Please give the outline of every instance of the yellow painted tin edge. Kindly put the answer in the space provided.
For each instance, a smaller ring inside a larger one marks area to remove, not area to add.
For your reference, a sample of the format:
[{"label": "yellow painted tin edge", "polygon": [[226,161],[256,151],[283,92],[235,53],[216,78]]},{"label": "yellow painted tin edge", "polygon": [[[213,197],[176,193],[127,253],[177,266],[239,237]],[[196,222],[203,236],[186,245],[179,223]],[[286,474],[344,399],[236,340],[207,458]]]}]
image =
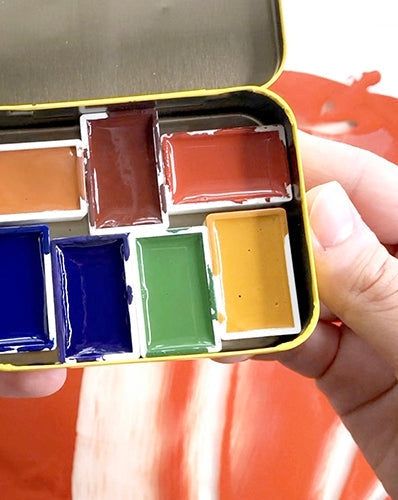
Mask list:
[{"label": "yellow painted tin edge", "polygon": [[314,330],[318,322],[320,313],[320,303],[317,284],[316,272],[314,255],[312,247],[311,234],[309,219],[304,173],[299,144],[297,121],[290,107],[279,95],[268,89],[266,93],[276,101],[284,110],[289,120],[292,127],[293,141],[296,147],[297,166],[299,175],[299,187],[303,217],[303,221],[305,238],[308,251],[311,282],[311,290],[313,298],[313,314],[305,330],[295,340],[273,348],[264,348],[268,352],[273,352],[289,350],[300,345],[307,340]]},{"label": "yellow painted tin edge", "polygon": [[[0,371],[16,372],[63,368],[82,368],[94,366],[104,366],[137,363],[175,361],[211,358],[213,359],[240,356],[253,356],[263,354],[268,354],[290,350],[296,348],[307,340],[313,332],[319,319],[320,307],[316,280],[315,265],[310,236],[310,229],[307,205],[305,194],[305,187],[302,163],[299,148],[296,147],[297,162],[299,177],[299,188],[303,213],[303,219],[305,236],[309,257],[311,281],[312,285],[313,307],[312,315],[304,331],[292,341],[285,342],[277,346],[215,353],[206,353],[187,355],[180,355],[134,359],[56,364],[52,365],[33,365],[29,366],[8,364],[0,365]],[[23,111],[85,106],[98,106],[158,100],[219,95],[230,92],[249,91],[269,96],[283,108],[291,125],[292,129],[294,144],[298,146],[297,122],[292,111],[286,102],[278,95],[265,87],[251,86],[243,86],[224,89],[200,90],[151,95],[131,96],[109,99],[101,99],[85,101],[66,102],[8,106],[0,106],[0,110],[15,111]]]}]

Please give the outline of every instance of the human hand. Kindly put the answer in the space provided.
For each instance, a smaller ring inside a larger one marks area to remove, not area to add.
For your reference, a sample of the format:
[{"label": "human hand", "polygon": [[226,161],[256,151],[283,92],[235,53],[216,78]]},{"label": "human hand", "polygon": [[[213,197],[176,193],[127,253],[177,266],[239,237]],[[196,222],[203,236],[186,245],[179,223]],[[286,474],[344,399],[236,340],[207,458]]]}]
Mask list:
[{"label": "human hand", "polygon": [[59,390],[65,382],[66,376],[66,369],[56,369],[52,370],[37,370],[26,372],[0,372],[0,396],[7,397],[40,397],[47,396]]},{"label": "human hand", "polygon": [[258,356],[257,359],[276,359],[297,372],[315,379],[318,387],[328,398],[389,493],[394,498],[398,498],[398,262],[398,167],[371,153],[349,146],[313,137],[306,134],[299,134],[306,184],[310,190],[307,195],[319,291],[322,304],[320,320],[314,333],[304,344],[294,350],[267,356]]}]

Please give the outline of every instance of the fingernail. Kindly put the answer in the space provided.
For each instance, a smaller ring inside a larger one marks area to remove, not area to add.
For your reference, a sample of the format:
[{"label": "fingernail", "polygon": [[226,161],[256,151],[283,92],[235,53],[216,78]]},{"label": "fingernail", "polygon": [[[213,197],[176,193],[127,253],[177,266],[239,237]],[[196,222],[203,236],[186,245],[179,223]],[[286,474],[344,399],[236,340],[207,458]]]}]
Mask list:
[{"label": "fingernail", "polygon": [[351,236],[354,230],[355,221],[358,216],[355,208],[344,190],[338,182],[330,182],[319,188],[319,191],[312,205],[310,216],[311,227],[315,237],[319,244],[324,248],[334,247],[341,244]]}]

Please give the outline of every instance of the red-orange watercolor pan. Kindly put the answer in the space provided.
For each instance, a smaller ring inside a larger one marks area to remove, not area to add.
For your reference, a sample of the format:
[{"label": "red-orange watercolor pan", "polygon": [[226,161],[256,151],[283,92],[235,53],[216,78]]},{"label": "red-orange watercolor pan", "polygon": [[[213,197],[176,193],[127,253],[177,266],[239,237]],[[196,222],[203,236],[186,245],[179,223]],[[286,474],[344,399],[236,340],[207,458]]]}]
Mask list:
[{"label": "red-orange watercolor pan", "polygon": [[168,208],[170,213],[180,213],[241,206],[245,208],[283,203],[292,199],[291,185],[284,129],[282,125],[263,125],[190,132],[176,132],[161,136],[162,154],[162,161],[166,180]]}]

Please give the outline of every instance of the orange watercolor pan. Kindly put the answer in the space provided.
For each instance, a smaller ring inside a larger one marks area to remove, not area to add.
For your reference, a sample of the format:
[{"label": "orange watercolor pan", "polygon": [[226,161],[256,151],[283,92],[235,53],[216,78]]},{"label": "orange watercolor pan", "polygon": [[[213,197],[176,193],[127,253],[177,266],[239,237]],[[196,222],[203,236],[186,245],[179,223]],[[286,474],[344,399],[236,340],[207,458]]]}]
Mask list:
[{"label": "orange watercolor pan", "polygon": [[64,141],[51,141],[31,143],[7,144],[0,146],[0,224],[38,221],[45,222],[67,220],[77,220],[83,218],[87,212],[87,205],[85,199],[83,155],[83,148],[79,140],[66,140]]},{"label": "orange watercolor pan", "polygon": [[225,327],[221,338],[225,340],[299,333],[301,329],[286,215],[284,208],[269,208],[264,209],[212,214],[206,218],[213,266],[215,290],[221,298],[221,303],[218,307],[219,317],[224,318]]},{"label": "orange watercolor pan", "polygon": [[291,184],[284,129],[282,125],[265,125],[261,126],[249,126],[212,130],[164,134],[161,139],[163,164],[167,188],[168,205],[170,213],[180,213],[240,206],[249,207],[261,206],[285,202],[292,199]]}]

